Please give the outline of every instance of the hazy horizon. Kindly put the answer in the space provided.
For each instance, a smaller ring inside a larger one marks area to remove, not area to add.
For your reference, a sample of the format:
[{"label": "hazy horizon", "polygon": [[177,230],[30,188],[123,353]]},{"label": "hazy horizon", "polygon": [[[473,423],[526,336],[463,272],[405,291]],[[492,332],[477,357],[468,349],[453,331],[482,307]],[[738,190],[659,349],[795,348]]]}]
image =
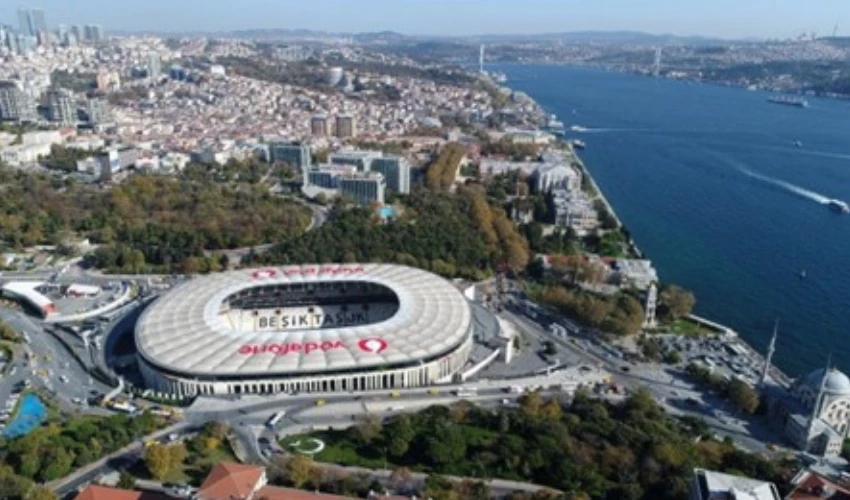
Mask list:
[{"label": "hazy horizon", "polygon": [[636,31],[648,33],[735,39],[746,38],[790,38],[805,34],[831,35],[836,25],[841,36],[841,15],[847,9],[845,0],[821,0],[816,4],[803,6],[796,0],[749,0],[745,3],[731,0],[716,0],[710,3],[693,0],[607,0],[604,5],[589,5],[567,0],[527,0],[522,2],[499,0],[407,0],[366,0],[362,1],[328,0],[295,1],[283,0],[241,0],[236,8],[226,0],[149,0],[143,3],[122,2],[118,7],[113,0],[42,0],[34,1],[9,2],[0,7],[0,23],[17,27],[17,8],[44,8],[49,27],[54,28],[59,24],[102,24],[106,30],[123,31],[202,32],[262,29],[300,29],[343,33],[393,31],[411,35],[464,36],[504,34],[511,35],[591,31]]}]

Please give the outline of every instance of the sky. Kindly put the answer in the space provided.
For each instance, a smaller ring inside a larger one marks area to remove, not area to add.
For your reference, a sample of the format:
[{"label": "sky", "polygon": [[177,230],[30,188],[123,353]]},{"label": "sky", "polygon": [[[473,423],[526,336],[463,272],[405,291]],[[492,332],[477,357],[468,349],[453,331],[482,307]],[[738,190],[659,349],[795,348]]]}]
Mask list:
[{"label": "sky", "polygon": [[49,26],[54,28],[59,24],[102,24],[107,31],[223,31],[243,29],[308,29],[338,32],[359,32],[392,30],[407,34],[430,35],[513,34],[597,30],[625,30],[732,38],[787,38],[813,32],[829,36],[837,23],[839,35],[850,35],[850,11],[847,0],[475,0],[18,0],[1,0],[0,5],[0,23],[17,25],[17,7],[36,7],[45,9]]}]

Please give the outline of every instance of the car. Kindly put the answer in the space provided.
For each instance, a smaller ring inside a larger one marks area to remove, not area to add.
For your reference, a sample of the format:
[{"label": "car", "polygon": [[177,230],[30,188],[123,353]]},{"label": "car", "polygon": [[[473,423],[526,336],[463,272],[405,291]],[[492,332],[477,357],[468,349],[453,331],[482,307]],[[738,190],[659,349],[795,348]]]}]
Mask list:
[{"label": "car", "polygon": [[631,368],[628,366],[624,365],[620,367],[620,370],[624,372],[630,372]]}]

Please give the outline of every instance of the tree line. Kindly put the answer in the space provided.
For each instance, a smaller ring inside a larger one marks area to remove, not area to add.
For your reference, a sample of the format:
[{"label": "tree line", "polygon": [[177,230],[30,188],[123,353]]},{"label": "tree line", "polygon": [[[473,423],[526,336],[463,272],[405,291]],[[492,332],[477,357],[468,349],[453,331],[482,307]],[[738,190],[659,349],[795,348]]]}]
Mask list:
[{"label": "tree line", "polygon": [[247,257],[248,263],[279,264],[346,262],[387,262],[423,268],[444,276],[480,279],[503,265],[518,273],[527,265],[529,255],[524,240],[502,210],[489,205],[481,188],[461,188],[456,196],[419,189],[406,198],[404,209],[395,221],[383,222],[370,210],[339,205],[335,206],[326,224],[296,239],[289,239],[273,247],[267,253]]},{"label": "tree line", "polygon": [[[328,447],[315,458],[321,461],[331,456],[344,465],[368,464],[386,460],[388,466],[430,473],[482,478],[500,478],[532,482],[559,490],[569,498],[615,499],[622,500],[686,498],[694,467],[703,467],[777,482],[785,471],[779,464],[740,450],[730,443],[714,440],[703,423],[696,419],[675,420],[665,414],[646,390],[638,390],[621,403],[615,404],[592,398],[579,390],[570,406],[564,406],[556,399],[545,399],[538,393],[523,395],[518,409],[483,409],[462,401],[450,407],[434,406],[415,414],[394,416],[388,419],[365,418],[349,429],[320,433]],[[456,491],[435,488],[433,482],[428,496],[437,499],[478,498],[458,495]],[[321,483],[313,483],[309,476],[301,475],[301,487],[322,488]]]},{"label": "tree line", "polygon": [[448,190],[454,183],[459,168],[462,161],[466,154],[465,148],[461,145],[457,143],[449,143],[442,148],[437,156],[426,169],[425,182],[427,188],[433,190]]}]

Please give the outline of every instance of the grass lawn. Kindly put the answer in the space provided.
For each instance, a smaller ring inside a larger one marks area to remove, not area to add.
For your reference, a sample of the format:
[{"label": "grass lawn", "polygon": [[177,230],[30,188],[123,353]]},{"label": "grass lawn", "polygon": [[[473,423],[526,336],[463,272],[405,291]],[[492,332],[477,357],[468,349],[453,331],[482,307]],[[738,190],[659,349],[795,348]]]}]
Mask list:
[{"label": "grass lawn", "polygon": [[[312,438],[322,440],[325,444],[325,448],[313,457],[316,461],[346,465],[352,465],[370,468],[382,468],[384,464],[384,456],[368,456],[361,454],[356,445],[347,438],[345,431],[330,430],[289,436],[280,441],[281,446],[289,452],[296,453],[296,448],[292,444]],[[392,462],[387,462],[387,467],[393,467]]]},{"label": "grass lawn", "polygon": [[691,337],[700,337],[718,333],[714,330],[706,327],[686,318],[679,318],[672,323],[671,327],[671,331],[676,334]]}]

